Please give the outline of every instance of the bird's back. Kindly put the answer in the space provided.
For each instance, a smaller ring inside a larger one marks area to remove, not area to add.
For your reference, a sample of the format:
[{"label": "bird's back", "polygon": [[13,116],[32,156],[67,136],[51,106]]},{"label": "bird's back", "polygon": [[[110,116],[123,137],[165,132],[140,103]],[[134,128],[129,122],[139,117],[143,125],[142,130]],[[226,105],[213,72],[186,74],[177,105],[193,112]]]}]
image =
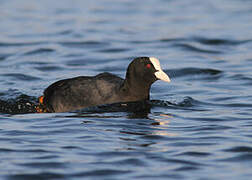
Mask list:
[{"label": "bird's back", "polygon": [[44,103],[47,108],[52,112],[64,112],[83,108],[103,104],[113,103],[115,99],[117,99],[119,89],[123,82],[123,79],[114,75],[110,73],[101,73],[94,77],[82,76],[58,81],[49,86],[44,92]]}]

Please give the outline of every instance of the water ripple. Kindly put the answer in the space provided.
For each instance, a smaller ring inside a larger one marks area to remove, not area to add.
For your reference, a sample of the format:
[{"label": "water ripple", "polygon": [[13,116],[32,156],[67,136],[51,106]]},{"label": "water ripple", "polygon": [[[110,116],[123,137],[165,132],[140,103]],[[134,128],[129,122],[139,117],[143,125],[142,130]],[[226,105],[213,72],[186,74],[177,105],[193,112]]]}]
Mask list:
[{"label": "water ripple", "polygon": [[252,147],[246,146],[238,146],[228,149],[223,150],[229,152],[242,153],[243,152],[252,153]]},{"label": "water ripple", "polygon": [[109,45],[109,43],[108,42],[94,41],[67,41],[63,42],[59,42],[60,45],[71,48],[99,48],[104,47]]},{"label": "water ripple", "polygon": [[219,54],[223,53],[222,51],[209,49],[203,49],[203,47],[197,47],[193,45],[185,43],[177,43],[172,46],[177,47],[178,47],[188,51],[196,52],[201,53],[215,54]]},{"label": "water ripple", "polygon": [[52,161],[53,162],[47,161],[49,162],[41,162],[25,163],[20,163],[16,165],[23,166],[37,168],[39,169],[44,168],[57,168],[55,169],[59,168],[58,169],[66,167],[64,166],[66,165],[60,162],[56,162]]},{"label": "water ripple", "polygon": [[107,48],[109,49],[105,49],[99,50],[99,52],[108,53],[117,53],[129,51],[131,49],[125,48]]},{"label": "water ripple", "polygon": [[214,46],[223,45],[231,45],[229,46],[244,44],[252,41],[252,40],[238,40],[222,39],[210,39],[203,37],[194,37],[196,38],[192,38],[196,41],[202,44]]},{"label": "water ripple", "polygon": [[50,53],[56,51],[54,49],[48,48],[41,48],[37,49],[24,53],[24,55],[32,55],[46,53]]},{"label": "water ripple", "polygon": [[247,162],[251,162],[252,158],[252,154],[251,153],[249,154],[244,154],[233,156],[229,158],[224,158],[219,160],[219,161],[232,162],[236,163]]},{"label": "water ripple", "polygon": [[62,179],[66,176],[64,174],[56,173],[46,172],[43,172],[39,173],[35,173],[37,174],[29,173],[23,173],[25,174],[19,173],[15,175],[11,175],[7,177],[10,180],[18,180],[35,179]]},{"label": "water ripple", "polygon": [[12,55],[13,54],[2,54],[1,52],[0,57],[0,61],[6,60],[8,57]]},{"label": "water ripple", "polygon": [[207,75],[208,77],[211,76],[217,77],[221,75],[223,72],[221,70],[206,68],[207,69],[201,68],[196,68],[192,67],[190,68],[183,68],[177,69],[167,70],[167,73],[173,78],[188,76],[199,75]]},{"label": "water ripple", "polygon": [[72,177],[99,177],[106,176],[121,175],[131,173],[131,171],[129,170],[122,170],[106,169],[103,169],[99,170],[95,170],[87,171],[79,173],[73,174]]},{"label": "water ripple", "polygon": [[52,66],[46,65],[41,65],[37,67],[34,68],[40,71],[47,72],[51,71],[52,72],[59,71],[63,69],[63,68],[58,66],[54,66],[50,65]]},{"label": "water ripple", "polygon": [[37,42],[0,42],[0,47],[10,47],[15,46],[13,47],[17,46],[15,47],[26,46],[31,46],[45,44],[46,42],[39,41]]},{"label": "water ripple", "polygon": [[204,157],[207,156],[205,157],[212,155],[211,153],[206,152],[192,151],[187,151],[189,152],[185,152],[177,155],[178,156],[185,156],[200,157]]},{"label": "water ripple", "polygon": [[20,81],[34,81],[41,80],[41,78],[29,75],[18,73],[7,73],[5,74],[1,74],[1,76],[9,77],[15,80]]}]

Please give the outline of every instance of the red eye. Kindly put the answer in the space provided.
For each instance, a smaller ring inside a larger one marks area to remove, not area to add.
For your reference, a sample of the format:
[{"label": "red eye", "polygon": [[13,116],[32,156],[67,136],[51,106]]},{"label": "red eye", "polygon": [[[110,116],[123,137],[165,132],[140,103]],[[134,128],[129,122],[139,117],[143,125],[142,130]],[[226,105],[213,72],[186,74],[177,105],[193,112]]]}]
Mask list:
[{"label": "red eye", "polygon": [[151,64],[147,64],[146,67],[146,68],[150,69],[148,68],[151,68]]}]

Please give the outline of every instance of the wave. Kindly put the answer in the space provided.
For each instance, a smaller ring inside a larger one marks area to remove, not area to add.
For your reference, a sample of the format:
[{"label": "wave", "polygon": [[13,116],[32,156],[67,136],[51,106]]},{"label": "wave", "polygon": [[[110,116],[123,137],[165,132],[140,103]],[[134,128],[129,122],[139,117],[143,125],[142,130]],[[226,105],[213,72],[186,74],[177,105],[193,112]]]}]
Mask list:
[{"label": "wave", "polygon": [[[85,108],[84,108],[80,110],[73,111],[74,113],[89,114],[95,113],[114,112],[129,112],[138,113],[138,115],[143,114],[148,114],[153,107],[161,107],[171,109],[176,109],[193,110],[202,111],[202,109],[197,108],[193,108],[193,106],[197,106],[200,102],[190,97],[186,97],[180,102],[173,102],[162,100],[150,100],[134,102],[115,103],[111,104],[107,104],[96,106]],[[21,95],[14,99],[2,100],[0,100],[0,113],[7,114],[18,114],[37,113],[37,109],[38,103],[37,97],[25,95],[26,94],[21,94]]]},{"label": "wave", "polygon": [[21,95],[14,99],[2,100],[0,100],[0,113],[7,114],[22,114],[33,113],[37,112],[36,108],[36,104],[37,98],[35,97],[30,96],[22,94],[23,95]]},{"label": "wave", "polygon": [[223,71],[215,69],[205,68],[197,68],[191,67],[189,68],[184,68],[168,70],[166,71],[172,79],[173,78],[184,77],[198,75],[202,75],[206,76],[205,75],[213,77],[217,77],[220,76],[223,72]]}]

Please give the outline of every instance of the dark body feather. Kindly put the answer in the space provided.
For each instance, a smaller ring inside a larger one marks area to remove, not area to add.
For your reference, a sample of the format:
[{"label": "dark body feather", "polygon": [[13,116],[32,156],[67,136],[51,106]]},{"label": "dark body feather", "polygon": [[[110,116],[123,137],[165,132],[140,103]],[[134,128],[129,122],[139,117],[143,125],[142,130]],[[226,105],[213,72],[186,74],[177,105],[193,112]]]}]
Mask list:
[{"label": "dark body feather", "polygon": [[44,90],[44,99],[43,103],[47,110],[47,112],[64,112],[81,109],[87,107],[99,105],[104,104],[109,104],[119,102],[131,102],[149,99],[149,93],[151,84],[157,80],[154,74],[156,71],[153,65],[149,68],[145,68],[146,64],[151,64],[151,63],[148,57],[140,57],[142,58],[137,58],[133,61],[132,61],[128,67],[125,80],[119,77],[110,73],[102,73],[92,77],[90,76],[83,76],[67,79],[61,80],[54,83]]}]

